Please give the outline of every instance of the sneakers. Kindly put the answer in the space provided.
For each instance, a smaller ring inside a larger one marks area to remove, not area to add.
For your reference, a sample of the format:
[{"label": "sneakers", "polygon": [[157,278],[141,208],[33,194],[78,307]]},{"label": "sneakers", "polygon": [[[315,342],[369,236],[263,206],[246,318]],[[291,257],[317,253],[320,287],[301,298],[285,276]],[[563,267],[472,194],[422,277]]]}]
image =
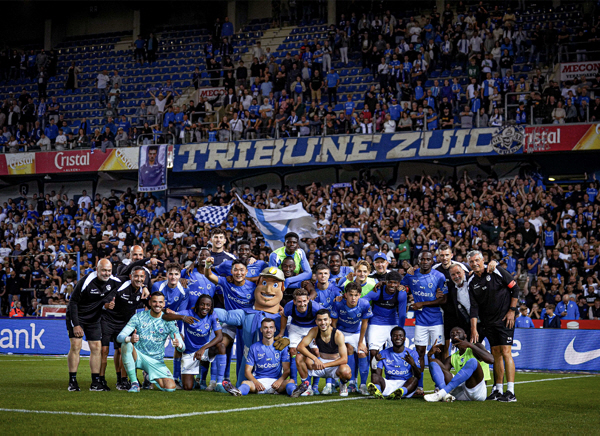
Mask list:
[{"label": "sneakers", "polygon": [[149,379],[148,375],[145,371],[143,372],[144,380],[142,385],[142,389],[149,390],[147,389],[151,389],[151,383]]},{"label": "sneakers", "polygon": [[358,390],[356,384],[356,382],[349,382],[347,385],[347,389],[349,393],[356,393]]},{"label": "sneakers", "polygon": [[106,380],[104,380],[101,382],[103,386],[105,391],[109,391],[111,390],[108,386]]},{"label": "sneakers", "polygon": [[135,393],[139,393],[140,391],[140,387],[139,382],[132,382],[131,385],[130,390],[129,388],[128,392]]},{"label": "sneakers", "polygon": [[324,395],[331,395],[334,393],[334,389],[332,386],[326,385],[324,389],[322,390],[321,394]]},{"label": "sneakers", "polygon": [[361,395],[368,396],[369,394],[368,389],[367,391],[367,386],[365,384],[361,384],[358,390],[358,391]]},{"label": "sneakers", "polygon": [[224,387],[222,384],[217,384],[215,390],[215,392],[227,394],[228,392]]},{"label": "sneakers", "polygon": [[200,390],[205,390],[207,389],[207,385],[205,380],[202,380],[199,384],[199,386],[198,384]]},{"label": "sneakers", "polygon": [[317,385],[313,385],[312,388],[312,390],[315,396],[316,396],[320,395],[320,391],[319,393],[318,387]]},{"label": "sneakers", "polygon": [[179,380],[175,380],[176,388],[176,390],[183,390],[182,382]]},{"label": "sneakers", "polygon": [[76,380],[72,380],[71,382],[70,380],[68,387],[68,391],[72,392],[75,391],[80,391],[80,389]]},{"label": "sneakers", "polygon": [[339,390],[340,388],[339,395],[342,397],[347,397],[348,395],[348,384],[346,383],[340,383],[340,385]]},{"label": "sneakers", "polygon": [[448,393],[447,393],[443,390],[438,390],[440,391],[436,392],[424,396],[425,401],[430,402],[441,402],[439,401],[447,402],[451,402],[455,401],[455,397]]},{"label": "sneakers", "polygon": [[92,391],[104,391],[111,390],[101,382],[99,381],[95,381],[91,383],[89,390]]},{"label": "sneakers", "polygon": [[[228,393],[234,396],[242,396],[242,393],[233,385],[232,385],[230,381],[226,380],[222,382],[222,388]],[[213,382],[211,380],[211,386]],[[215,384],[216,386],[216,381]]]},{"label": "sneakers", "polygon": [[368,393],[372,396],[378,399],[382,399],[384,398],[382,392],[377,388],[375,384],[371,383],[370,382],[367,386]]},{"label": "sneakers", "polygon": [[405,394],[405,390],[403,388],[399,388],[391,393],[387,398],[387,399],[392,400],[397,400],[401,399],[404,395]]},{"label": "sneakers", "polygon": [[216,389],[216,385],[217,385],[215,380],[211,380],[207,388],[206,389],[207,392],[212,392]]},{"label": "sneakers", "polygon": [[517,398],[516,397],[511,391],[508,391],[502,395],[497,401],[502,402],[517,402]]},{"label": "sneakers", "polygon": [[300,395],[303,397],[309,396],[313,396],[315,395],[313,390],[312,387],[309,387],[305,392]]},{"label": "sneakers", "polygon": [[308,380],[302,383],[296,387],[296,389],[292,392],[291,397],[292,398],[297,398],[300,396],[310,388],[310,384]]},{"label": "sneakers", "polygon": [[126,391],[130,389],[131,387],[131,385],[128,380],[123,380],[120,382],[116,383],[116,389],[122,391]]},{"label": "sneakers", "polygon": [[491,394],[486,398],[486,401],[499,401],[503,396],[503,394],[496,390],[493,390]]}]

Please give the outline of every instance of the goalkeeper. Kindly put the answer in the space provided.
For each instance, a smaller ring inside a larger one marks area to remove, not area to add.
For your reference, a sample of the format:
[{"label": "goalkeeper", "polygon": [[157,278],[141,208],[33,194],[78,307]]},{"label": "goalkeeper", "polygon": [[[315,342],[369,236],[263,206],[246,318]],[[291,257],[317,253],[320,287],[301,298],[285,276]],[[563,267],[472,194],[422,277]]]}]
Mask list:
[{"label": "goalkeeper", "polygon": [[137,313],[130,320],[118,336],[117,341],[122,344],[121,351],[123,364],[131,383],[131,388],[128,392],[140,392],[140,387],[136,373],[136,369],[142,369],[148,373],[149,378],[159,389],[170,392],[176,391],[176,385],[171,372],[164,363],[165,342],[168,337],[172,338],[173,346],[180,352],[185,351],[185,345],[174,321],[166,321],[162,319],[163,309],[165,305],[165,298],[163,293],[156,291],[151,294],[150,301],[150,310]]}]

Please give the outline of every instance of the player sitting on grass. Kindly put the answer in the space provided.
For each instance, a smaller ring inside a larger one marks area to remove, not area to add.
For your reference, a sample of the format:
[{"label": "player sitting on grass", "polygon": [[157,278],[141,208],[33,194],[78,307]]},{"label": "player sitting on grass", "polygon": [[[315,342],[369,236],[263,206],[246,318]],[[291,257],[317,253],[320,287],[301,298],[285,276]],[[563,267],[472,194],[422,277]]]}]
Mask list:
[{"label": "player sitting on grass", "polygon": [[[217,316],[213,311],[214,303],[210,295],[204,294],[199,297],[193,310],[183,310],[176,314],[168,313],[163,314],[163,319],[168,321],[177,320],[187,322],[184,326],[185,332],[184,340],[186,351],[182,358],[182,373],[183,389],[192,390],[194,386],[194,376],[199,374],[202,361],[212,361],[216,359],[216,363],[212,368],[216,372],[217,392],[226,393],[221,384],[224,378],[226,362],[226,348],[222,341],[223,336]],[[211,341],[211,333],[215,335]],[[190,320],[194,324],[189,324]]]},{"label": "player sitting on grass", "polygon": [[167,338],[171,337],[174,348],[182,354],[185,350],[185,345],[174,321],[166,321],[162,319],[162,311],[165,305],[165,296],[159,291],[152,293],[150,299],[150,310],[136,313],[117,337],[117,341],[122,344],[121,348],[122,360],[131,384],[130,392],[140,392],[140,386],[137,379],[136,369],[141,369],[147,372],[150,381],[162,390],[171,392],[176,390],[176,384],[170,371],[164,363],[165,342]]},{"label": "player sitting on grass", "polygon": [[[425,395],[424,399],[429,402],[445,401],[447,402],[456,400],[463,401],[485,401],[487,395],[486,380],[490,380],[489,365],[494,363],[494,356],[487,351],[481,343],[472,343],[468,341],[465,331],[461,327],[456,327],[451,330],[450,335],[451,342],[459,350],[442,362],[433,358],[433,354],[438,352],[439,346],[434,344],[428,354],[430,372],[433,380],[440,390],[434,394]],[[452,366],[457,372],[453,377],[450,370]]]},{"label": "player sitting on grass", "polygon": [[[418,361],[418,353],[405,347],[406,332],[402,327],[396,327],[391,330],[391,341],[393,346],[382,351],[375,357],[378,361],[377,368],[372,374],[371,378],[372,382],[368,386],[368,390],[369,394],[377,398],[398,399],[404,397],[408,398],[412,397],[417,387],[419,378],[421,377],[421,370],[415,361]],[[385,368],[385,379],[382,374]]]},{"label": "player sitting on grass", "polygon": [[[339,330],[333,327],[330,312],[326,309],[321,309],[316,314],[316,321],[317,327],[311,329],[297,347],[300,354],[296,355],[298,370],[303,381],[293,393],[291,397],[297,397],[310,388],[309,377],[326,377],[331,380],[336,377],[340,377],[340,396],[348,396],[347,381],[353,376],[348,363],[348,354],[344,334]],[[319,357],[315,356],[308,348],[313,340],[319,352]],[[326,386],[331,393],[332,387],[329,381]]]},{"label": "player sitting on grass", "polygon": [[250,393],[267,394],[280,394],[286,392],[289,396],[294,392],[296,385],[293,380],[287,380],[290,373],[290,358],[288,346],[279,352],[274,346],[274,338],[276,331],[276,327],[274,319],[266,318],[261,321],[260,331],[263,337],[262,340],[251,345],[246,359],[245,372],[246,380],[240,385],[239,390],[228,381],[223,382],[222,385],[229,393],[235,396],[246,395]]}]

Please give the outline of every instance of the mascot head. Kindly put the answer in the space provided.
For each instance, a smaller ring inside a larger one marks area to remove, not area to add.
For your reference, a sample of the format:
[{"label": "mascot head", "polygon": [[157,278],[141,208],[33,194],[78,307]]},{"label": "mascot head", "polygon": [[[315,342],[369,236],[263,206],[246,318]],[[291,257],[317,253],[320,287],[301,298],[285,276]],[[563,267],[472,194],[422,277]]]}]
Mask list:
[{"label": "mascot head", "polygon": [[279,310],[280,304],[283,298],[284,284],[285,278],[283,272],[279,269],[275,267],[267,267],[260,274],[255,291],[255,309],[270,313],[277,313]]}]

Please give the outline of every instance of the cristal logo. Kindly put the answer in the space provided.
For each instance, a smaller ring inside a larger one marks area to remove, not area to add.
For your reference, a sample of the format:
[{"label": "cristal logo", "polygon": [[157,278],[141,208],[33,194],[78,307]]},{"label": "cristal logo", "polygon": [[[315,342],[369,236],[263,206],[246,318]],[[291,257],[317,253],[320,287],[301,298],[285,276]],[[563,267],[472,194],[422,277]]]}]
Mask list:
[{"label": "cristal logo", "polygon": [[90,154],[86,153],[81,155],[66,155],[62,152],[58,152],[55,157],[55,167],[61,170],[66,167],[71,167],[88,166],[90,162]]},{"label": "cristal logo", "polygon": [[9,168],[14,169],[24,166],[29,165],[33,163],[33,157],[31,156],[24,156],[26,157],[15,158],[11,159],[10,163],[8,164]]}]

